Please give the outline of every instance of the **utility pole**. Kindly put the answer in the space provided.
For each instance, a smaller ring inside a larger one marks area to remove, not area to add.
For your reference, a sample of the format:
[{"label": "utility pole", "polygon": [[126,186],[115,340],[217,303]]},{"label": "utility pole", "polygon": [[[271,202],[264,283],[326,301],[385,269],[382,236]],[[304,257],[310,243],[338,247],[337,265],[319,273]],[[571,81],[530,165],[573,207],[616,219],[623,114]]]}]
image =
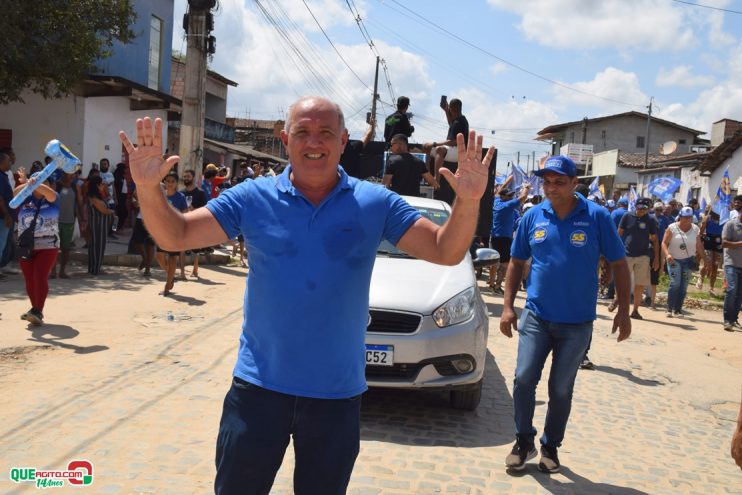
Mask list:
[{"label": "utility pole", "polygon": [[648,108],[647,123],[646,132],[645,149],[644,168],[646,169],[648,166],[648,159],[650,134],[651,126],[650,127],[651,122],[652,108],[653,97],[650,97],[650,100]]},{"label": "utility pole", "polygon": [[378,84],[379,66],[380,60],[378,55],[376,59],[375,77],[374,84],[372,104],[371,111],[371,118],[373,123],[374,123],[372,132],[371,139],[373,139],[375,135],[376,123],[376,113],[378,94],[377,92],[378,88]]},{"label": "utility pole", "polygon": [[194,170],[196,183],[200,183],[203,164],[204,121],[205,117],[205,94],[207,70],[207,53],[213,53],[213,37],[208,36],[213,24],[213,19],[209,10],[215,6],[215,0],[189,0],[189,10],[186,15],[187,29],[186,33],[187,39],[186,64],[185,68],[179,145],[180,167],[181,171],[189,169]]}]

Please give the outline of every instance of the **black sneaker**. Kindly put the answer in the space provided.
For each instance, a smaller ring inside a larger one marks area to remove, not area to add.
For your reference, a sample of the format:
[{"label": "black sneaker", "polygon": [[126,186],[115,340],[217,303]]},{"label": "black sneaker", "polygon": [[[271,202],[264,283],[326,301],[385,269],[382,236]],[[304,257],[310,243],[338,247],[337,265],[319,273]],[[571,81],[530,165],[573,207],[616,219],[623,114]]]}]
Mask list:
[{"label": "black sneaker", "polygon": [[505,464],[508,469],[519,471],[525,468],[525,465],[527,461],[536,457],[537,453],[534,444],[521,440],[516,440],[509,455],[506,458]]},{"label": "black sneaker", "polygon": [[22,318],[28,321],[34,325],[41,325],[43,322],[43,315],[38,309],[33,308],[24,315],[26,318]]},{"label": "black sneaker", "polygon": [[638,311],[635,311],[630,314],[630,318],[639,320],[643,320],[643,318],[639,313]]},{"label": "black sneaker", "polygon": [[592,363],[587,355],[586,354],[580,365],[580,369],[591,370],[593,370],[595,367],[594,363]]},{"label": "black sneaker", "polygon": [[560,469],[560,463],[559,461],[556,447],[552,448],[542,444],[541,449],[541,458],[538,465],[539,471],[549,473],[557,473]]}]

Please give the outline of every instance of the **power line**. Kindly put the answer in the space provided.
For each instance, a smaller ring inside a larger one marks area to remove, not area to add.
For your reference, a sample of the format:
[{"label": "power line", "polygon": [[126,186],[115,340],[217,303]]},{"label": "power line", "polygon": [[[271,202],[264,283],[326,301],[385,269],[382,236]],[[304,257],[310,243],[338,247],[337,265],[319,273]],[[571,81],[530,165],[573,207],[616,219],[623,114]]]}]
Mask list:
[{"label": "power line", "polygon": [[369,90],[372,91],[372,87],[371,89],[350,66],[338,50],[335,45],[329,37],[313,13],[311,9],[305,0],[302,1],[317,25],[325,37],[337,54],[342,61],[351,72],[357,78],[359,82]]},{"label": "power line", "polygon": [[346,3],[363,37],[369,46],[373,54],[379,59],[383,69],[383,72],[387,85],[392,101],[396,100],[385,59],[380,55],[372,38],[365,25],[353,0],[346,0]]},{"label": "power line", "polygon": [[691,6],[710,9],[729,13],[736,14],[742,14],[742,11],[739,11],[722,8],[708,5],[700,4],[682,0],[671,0],[675,2]]},{"label": "power line", "polygon": [[[381,4],[405,16],[414,20],[421,25],[426,25],[419,21],[421,20],[433,27],[452,38],[486,55],[510,66],[520,71],[542,80],[571,91],[595,98],[631,107],[637,107],[644,108],[645,106],[604,97],[585,91],[579,89],[557,81],[527,69],[505,59],[459,36],[403,5],[398,0],[377,0]],[[389,1],[393,2],[410,14],[407,14],[391,6]],[[419,18],[415,20],[412,16]]]}]

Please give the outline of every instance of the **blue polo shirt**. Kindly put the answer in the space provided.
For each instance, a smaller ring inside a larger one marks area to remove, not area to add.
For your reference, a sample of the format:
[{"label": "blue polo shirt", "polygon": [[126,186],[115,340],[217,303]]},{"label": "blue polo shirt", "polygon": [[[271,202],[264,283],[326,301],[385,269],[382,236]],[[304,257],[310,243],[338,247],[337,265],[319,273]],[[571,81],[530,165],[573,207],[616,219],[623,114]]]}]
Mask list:
[{"label": "blue polo shirt", "polygon": [[511,257],[522,260],[532,259],[528,282],[526,306],[539,317],[548,321],[562,323],[582,323],[595,320],[598,285],[598,262],[601,254],[611,263],[624,258],[624,247],[606,209],[576,194],[577,206],[563,221],[555,214],[548,199],[529,209],[521,221],[511,249]]},{"label": "blue polo shirt", "polygon": [[377,248],[384,238],[394,245],[421,215],[398,195],[378,185],[351,178],[339,167],[339,182],[319,206],[313,206],[289,181],[290,164],[280,176],[246,181],[224,191],[206,205],[230,239],[243,233],[248,253],[249,270],[244,300],[244,316],[234,376],[270,390],[292,395],[317,398],[346,398],[365,392],[365,334],[368,321],[369,286]]},{"label": "blue polo shirt", "polygon": [[612,220],[615,225],[616,229],[618,229],[621,220],[623,216],[627,213],[627,209],[622,207],[618,207],[610,213],[610,216]]},{"label": "blue polo shirt", "polygon": [[520,200],[516,198],[506,201],[504,201],[497,196],[493,205],[491,235],[493,237],[503,237],[512,238],[518,213],[517,210],[520,205]]}]

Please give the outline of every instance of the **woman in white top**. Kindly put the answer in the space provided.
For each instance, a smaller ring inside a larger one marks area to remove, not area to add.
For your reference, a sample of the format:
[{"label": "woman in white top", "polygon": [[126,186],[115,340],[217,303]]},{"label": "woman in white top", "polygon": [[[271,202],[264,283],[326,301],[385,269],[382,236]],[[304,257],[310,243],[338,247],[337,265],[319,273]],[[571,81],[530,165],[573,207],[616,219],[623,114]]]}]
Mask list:
[{"label": "woman in white top", "polygon": [[678,221],[667,227],[662,243],[662,251],[667,261],[667,268],[670,279],[667,301],[668,305],[667,317],[683,317],[682,306],[687,293],[687,287],[693,270],[692,265],[694,260],[697,266],[703,256],[703,246],[699,239],[699,227],[693,224],[693,210],[689,207],[683,207],[680,212]]}]

